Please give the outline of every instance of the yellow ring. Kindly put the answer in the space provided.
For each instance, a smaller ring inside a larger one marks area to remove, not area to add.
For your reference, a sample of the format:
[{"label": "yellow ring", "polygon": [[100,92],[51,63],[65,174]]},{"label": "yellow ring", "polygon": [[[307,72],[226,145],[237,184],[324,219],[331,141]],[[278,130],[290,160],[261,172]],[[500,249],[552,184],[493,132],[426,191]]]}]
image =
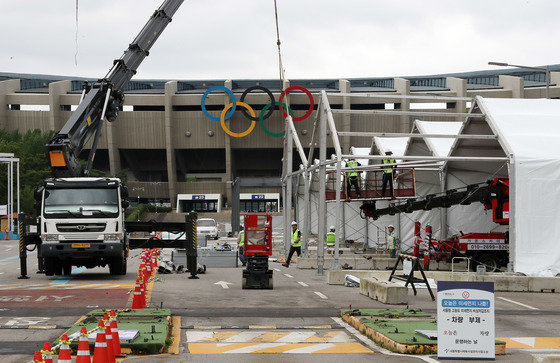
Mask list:
[{"label": "yellow ring", "polygon": [[[225,107],[221,113],[220,118],[220,123],[224,131],[230,136],[239,138],[244,137],[251,133],[256,125],[256,121],[253,120],[250,127],[245,131],[241,133],[235,133],[228,129],[225,123],[225,116],[228,111],[233,105],[233,103],[229,103]],[[252,117],[256,117],[255,113],[251,106],[246,103],[242,102],[237,102],[237,106],[241,106],[248,110]]]}]

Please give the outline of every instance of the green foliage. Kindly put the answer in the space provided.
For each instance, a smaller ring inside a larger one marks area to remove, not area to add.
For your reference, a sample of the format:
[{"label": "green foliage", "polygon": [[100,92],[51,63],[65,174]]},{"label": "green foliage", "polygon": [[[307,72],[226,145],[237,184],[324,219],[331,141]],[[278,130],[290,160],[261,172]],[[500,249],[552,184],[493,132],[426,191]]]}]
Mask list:
[{"label": "green foliage", "polygon": [[[139,219],[141,222],[147,213],[156,213],[156,206],[149,204],[141,204],[132,211],[132,212],[126,219],[126,221],[138,221]],[[172,211],[172,207],[161,207],[157,206],[157,212],[162,213],[168,213]]]},{"label": "green foliage", "polygon": [[[15,157],[20,159],[20,193],[21,201],[20,205],[23,212],[34,215],[35,213],[33,206],[34,202],[33,193],[33,189],[45,179],[51,176],[50,168],[45,153],[45,146],[52,136],[52,132],[43,133],[39,130],[28,131],[24,134],[14,131],[10,131],[0,130],[0,153],[13,153]],[[7,166],[3,164],[0,168],[0,204],[7,204]],[[14,179],[16,174],[14,169]]]}]

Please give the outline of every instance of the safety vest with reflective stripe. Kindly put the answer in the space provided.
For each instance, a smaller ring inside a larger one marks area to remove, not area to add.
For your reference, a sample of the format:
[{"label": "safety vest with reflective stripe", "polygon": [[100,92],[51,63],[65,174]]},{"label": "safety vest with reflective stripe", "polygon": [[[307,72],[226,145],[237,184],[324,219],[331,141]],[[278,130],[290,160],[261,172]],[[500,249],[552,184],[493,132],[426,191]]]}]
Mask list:
[{"label": "safety vest with reflective stripe", "polygon": [[298,238],[300,232],[299,229],[296,228],[293,232],[292,230],[291,242],[293,247],[300,247],[301,245],[301,238],[296,244],[295,242]]},{"label": "safety vest with reflective stripe", "polygon": [[[384,173],[392,173],[393,171],[393,166],[385,166],[387,167],[383,167],[384,171]],[[393,159],[384,159],[383,162],[383,164],[394,164],[395,162],[395,160]]]},{"label": "safety vest with reflective stripe", "polygon": [[[352,159],[347,161],[347,167],[353,168],[358,166],[358,162]],[[347,175],[349,178],[353,178],[358,177],[358,172],[356,171],[350,171],[352,172],[348,172]]]},{"label": "safety vest with reflective stripe", "polygon": [[396,232],[394,231],[390,233],[389,234],[387,239],[388,241],[389,249],[396,249],[397,245],[397,239]]},{"label": "safety vest with reflective stripe", "polygon": [[239,239],[238,247],[243,247],[244,245],[244,230],[241,230],[239,233],[240,241]]},{"label": "safety vest with reflective stripe", "polygon": [[327,246],[334,246],[335,244],[336,237],[335,236],[335,232],[334,232],[331,231],[326,234],[326,238]]}]

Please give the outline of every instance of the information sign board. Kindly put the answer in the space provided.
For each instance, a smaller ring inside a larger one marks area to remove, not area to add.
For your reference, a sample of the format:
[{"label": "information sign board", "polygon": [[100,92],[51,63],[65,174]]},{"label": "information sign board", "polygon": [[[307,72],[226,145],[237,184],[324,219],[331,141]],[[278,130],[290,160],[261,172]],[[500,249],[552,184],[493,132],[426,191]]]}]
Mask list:
[{"label": "information sign board", "polygon": [[443,281],[438,281],[437,315],[438,325],[438,359],[495,359],[494,282]]}]

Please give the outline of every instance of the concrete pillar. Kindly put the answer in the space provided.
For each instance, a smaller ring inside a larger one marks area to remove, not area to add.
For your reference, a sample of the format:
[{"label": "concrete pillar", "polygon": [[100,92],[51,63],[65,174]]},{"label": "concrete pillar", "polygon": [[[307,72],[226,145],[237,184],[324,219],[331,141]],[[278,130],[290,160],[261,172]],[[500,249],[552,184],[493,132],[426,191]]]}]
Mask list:
[{"label": "concrete pillar", "polygon": [[[394,78],[394,89],[401,95],[410,95],[410,81],[406,79],[402,78]],[[398,126],[394,131],[403,133],[407,133],[411,132],[412,124],[409,116],[400,116],[400,120]],[[402,99],[399,111],[410,111],[410,101]]]},{"label": "concrete pillar", "polygon": [[499,85],[504,88],[512,91],[512,98],[524,98],[524,81],[522,77],[518,77],[505,75],[499,75]]},{"label": "concrete pillar", "polygon": [[0,129],[6,129],[8,124],[8,108],[7,95],[16,91],[20,89],[20,79],[12,79],[10,80],[0,81]]},{"label": "concrete pillar", "polygon": [[109,161],[110,174],[114,176],[121,170],[120,154],[119,152],[118,145],[115,134],[116,133],[115,124],[114,122],[105,122],[104,125],[106,132],[107,138],[107,142]]},{"label": "concrete pillar", "polygon": [[[225,160],[225,176],[226,182],[233,182],[232,164],[233,162],[232,158],[231,141],[231,136],[224,132],[223,131],[224,138]],[[231,188],[226,188],[226,197],[229,205],[231,205],[231,201],[232,197]],[[229,95],[225,93],[224,98],[224,106],[232,102]],[[232,89],[232,80],[226,80],[223,85],[227,88]],[[228,128],[230,128],[230,122],[232,118],[225,121]]]},{"label": "concrete pillar", "polygon": [[550,72],[550,83],[555,85],[557,86],[551,86],[550,89],[550,96],[551,98],[560,97],[560,92],[558,92],[558,91],[560,84],[560,72],[556,72],[552,71],[554,72]]},{"label": "concrete pillar", "polygon": [[[447,77],[446,82],[447,88],[456,93],[456,97],[467,97],[467,83],[465,79],[458,78],[454,77]],[[466,101],[457,101],[456,103],[455,112],[465,112],[466,106]]]},{"label": "concrete pillar", "polygon": [[60,130],[67,120],[61,118],[60,96],[65,94],[71,90],[71,81],[66,80],[64,81],[51,82],[49,85],[49,126],[50,130],[56,131]]},{"label": "concrete pillar", "polygon": [[[347,132],[351,131],[351,114],[341,114],[342,122],[341,126],[336,126],[341,128],[337,130]],[[340,139],[343,153],[350,153],[350,136],[342,136]],[[339,91],[342,93],[351,93],[350,83],[348,80],[339,80]],[[346,110],[350,110],[351,106],[351,97],[343,97],[342,108]]]},{"label": "concrete pillar", "polygon": [[172,107],[173,105],[173,96],[177,91],[177,81],[170,81],[165,84],[165,102],[164,106],[165,112],[165,120],[164,124],[165,130],[165,136],[166,156],[168,179],[168,187],[171,206],[172,208],[176,208],[176,168],[175,151],[173,143],[173,121],[172,117],[173,111]]}]

